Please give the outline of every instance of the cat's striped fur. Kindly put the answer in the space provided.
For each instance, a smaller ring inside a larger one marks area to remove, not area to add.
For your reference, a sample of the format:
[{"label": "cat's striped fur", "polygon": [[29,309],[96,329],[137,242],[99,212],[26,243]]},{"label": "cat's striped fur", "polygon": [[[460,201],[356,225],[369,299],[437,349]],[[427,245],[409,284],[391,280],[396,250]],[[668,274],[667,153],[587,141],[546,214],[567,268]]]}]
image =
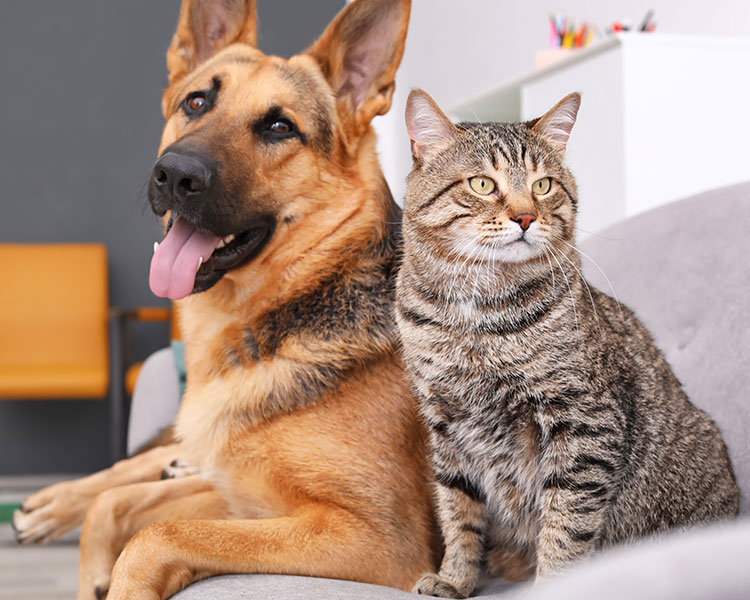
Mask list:
[{"label": "cat's striped fur", "polygon": [[[397,316],[405,360],[431,434],[439,516],[446,549],[440,572],[423,577],[415,589],[424,594],[463,598],[473,591],[483,559],[492,573],[510,579],[551,575],[597,548],[672,528],[737,514],[738,492],[724,443],[711,418],[691,404],[651,337],[627,307],[584,283],[574,242],[577,193],[574,179],[563,163],[564,149],[581,101],[576,93],[566,98],[542,118],[526,124],[451,124],[427,94],[415,90],[407,103],[407,120],[416,166],[409,176],[403,226],[405,249],[397,285]],[[467,182],[476,175],[495,181],[495,194],[480,195]],[[548,176],[552,183],[547,194],[533,194],[532,183]]]}]

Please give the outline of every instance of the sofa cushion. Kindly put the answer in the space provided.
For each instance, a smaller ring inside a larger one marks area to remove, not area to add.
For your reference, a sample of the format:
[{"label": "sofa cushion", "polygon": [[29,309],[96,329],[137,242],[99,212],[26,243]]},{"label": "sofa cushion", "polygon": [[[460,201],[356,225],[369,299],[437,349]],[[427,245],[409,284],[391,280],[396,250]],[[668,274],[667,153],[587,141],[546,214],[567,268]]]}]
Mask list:
[{"label": "sofa cushion", "polygon": [[418,596],[393,588],[353,582],[309,577],[273,575],[225,575],[198,582],[174,596],[174,600],[308,600],[312,599],[339,600],[365,599],[370,600],[412,600]]}]

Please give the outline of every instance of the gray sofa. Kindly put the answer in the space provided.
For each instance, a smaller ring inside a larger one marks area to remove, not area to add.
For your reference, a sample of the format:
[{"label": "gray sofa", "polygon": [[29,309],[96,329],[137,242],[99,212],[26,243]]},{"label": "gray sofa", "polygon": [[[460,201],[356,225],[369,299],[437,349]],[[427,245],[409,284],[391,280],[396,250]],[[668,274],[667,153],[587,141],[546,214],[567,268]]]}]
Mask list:
[{"label": "gray sofa", "polygon": [[[691,399],[713,417],[725,436],[742,493],[740,520],[726,524],[678,533],[602,553],[546,585],[514,587],[499,581],[485,581],[476,594],[482,598],[568,599],[632,598],[647,599],[750,599],[750,410],[750,268],[744,258],[750,254],[750,183],[701,194],[633,217],[587,239],[581,246],[608,277],[620,300],[635,310],[649,328],[675,370]],[[174,597],[178,600],[229,599],[299,600],[305,598],[381,600],[415,598],[412,594],[387,588],[344,581],[273,575],[220,576],[196,583]],[[589,259],[584,258],[585,271],[591,283],[611,294],[610,284]]]}]

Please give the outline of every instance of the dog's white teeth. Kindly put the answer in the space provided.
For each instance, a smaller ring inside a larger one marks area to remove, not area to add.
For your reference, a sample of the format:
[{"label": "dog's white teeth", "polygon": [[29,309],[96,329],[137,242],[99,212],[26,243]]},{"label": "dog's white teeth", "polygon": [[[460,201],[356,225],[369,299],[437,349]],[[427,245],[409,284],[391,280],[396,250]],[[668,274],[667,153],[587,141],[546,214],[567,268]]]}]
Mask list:
[{"label": "dog's white teeth", "polygon": [[159,242],[154,242],[153,251],[155,254],[157,250],[159,245]]},{"label": "dog's white teeth", "polygon": [[234,233],[229,235],[223,238],[219,241],[216,247],[216,249],[220,249],[225,247],[227,245],[232,242],[235,237]]},{"label": "dog's white teeth", "polygon": [[201,255],[201,257],[199,257],[196,269],[196,271],[200,268],[204,261],[204,259]]}]

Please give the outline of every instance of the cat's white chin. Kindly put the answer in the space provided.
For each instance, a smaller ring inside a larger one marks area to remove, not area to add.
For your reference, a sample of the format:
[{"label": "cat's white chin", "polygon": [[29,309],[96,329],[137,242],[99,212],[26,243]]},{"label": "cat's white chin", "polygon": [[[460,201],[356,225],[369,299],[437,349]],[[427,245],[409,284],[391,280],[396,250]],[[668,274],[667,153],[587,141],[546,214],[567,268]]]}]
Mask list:
[{"label": "cat's white chin", "polygon": [[500,244],[490,244],[474,241],[464,242],[461,248],[461,252],[457,253],[459,261],[463,261],[462,266],[471,268],[483,265],[487,266],[499,263],[522,263],[540,257],[543,252],[537,244],[526,239],[517,239],[517,240]]},{"label": "cat's white chin", "polygon": [[537,247],[526,240],[520,239],[492,249],[491,257],[494,261],[510,263],[521,263],[538,257],[541,253]]}]

